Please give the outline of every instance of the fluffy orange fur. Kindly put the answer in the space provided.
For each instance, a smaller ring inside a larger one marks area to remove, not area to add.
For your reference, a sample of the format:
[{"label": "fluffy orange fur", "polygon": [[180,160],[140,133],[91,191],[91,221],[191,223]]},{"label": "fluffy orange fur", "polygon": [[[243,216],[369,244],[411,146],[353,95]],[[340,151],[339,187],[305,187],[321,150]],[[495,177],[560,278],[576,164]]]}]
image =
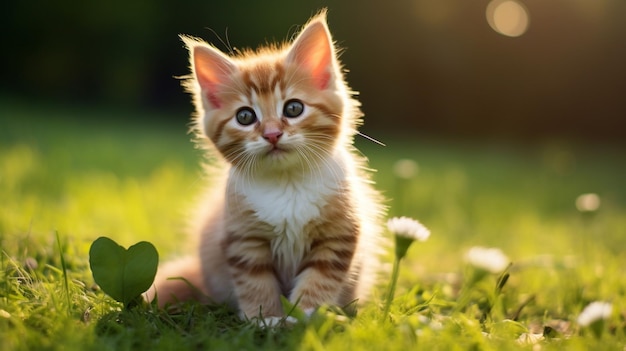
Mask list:
[{"label": "fluffy orange fur", "polygon": [[148,292],[148,300],[157,297],[160,306],[188,299],[231,304],[239,310],[242,318],[270,318],[283,316],[280,300],[282,294],[307,312],[325,304],[343,307],[358,299],[365,299],[375,280],[381,228],[379,224],[383,212],[380,195],[373,189],[363,159],[353,147],[353,141],[361,116],[359,105],[346,84],[327,25],[324,11],[310,20],[292,42],[229,55],[198,39],[182,37],[189,50],[192,73],[184,84],[193,97],[196,110],[194,128],[199,140],[209,151],[216,150],[223,160],[224,178],[212,183],[212,194],[200,209],[199,249],[196,255],[166,264],[159,269],[154,288]]}]

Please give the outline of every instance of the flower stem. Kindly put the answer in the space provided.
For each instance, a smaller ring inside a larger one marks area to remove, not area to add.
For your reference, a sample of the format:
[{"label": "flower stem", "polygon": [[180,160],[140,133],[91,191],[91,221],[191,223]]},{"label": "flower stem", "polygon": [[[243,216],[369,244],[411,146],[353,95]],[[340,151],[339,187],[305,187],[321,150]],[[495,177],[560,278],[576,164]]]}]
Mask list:
[{"label": "flower stem", "polygon": [[387,320],[391,304],[395,294],[395,291],[399,273],[400,258],[397,255],[394,260],[393,268],[392,273],[391,280],[388,293],[386,299],[384,308],[383,317],[385,321]]}]

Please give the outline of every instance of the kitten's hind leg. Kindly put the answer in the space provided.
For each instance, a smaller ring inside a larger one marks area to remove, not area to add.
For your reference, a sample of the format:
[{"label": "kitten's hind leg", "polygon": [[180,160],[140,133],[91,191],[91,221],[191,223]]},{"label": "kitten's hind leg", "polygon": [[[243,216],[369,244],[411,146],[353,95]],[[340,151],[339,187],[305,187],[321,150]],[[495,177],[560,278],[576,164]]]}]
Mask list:
[{"label": "kitten's hind leg", "polygon": [[167,305],[190,300],[196,300],[204,303],[209,302],[209,298],[206,292],[203,281],[200,262],[198,257],[186,257],[166,263],[159,267],[153,286],[144,294],[147,301],[151,302],[156,298],[159,307],[162,308]]}]

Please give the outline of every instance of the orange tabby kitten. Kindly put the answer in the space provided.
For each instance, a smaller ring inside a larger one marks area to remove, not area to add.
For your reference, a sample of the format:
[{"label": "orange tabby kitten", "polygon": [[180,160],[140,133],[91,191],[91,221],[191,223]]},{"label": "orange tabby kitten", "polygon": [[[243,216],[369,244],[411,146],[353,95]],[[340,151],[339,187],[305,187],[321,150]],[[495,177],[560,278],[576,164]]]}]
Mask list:
[{"label": "orange tabby kitten", "polygon": [[194,298],[230,303],[238,308],[242,318],[263,318],[273,324],[283,315],[280,299],[281,294],[309,313],[322,304],[346,306],[356,299],[365,297],[374,282],[380,231],[379,221],[383,211],[378,193],[371,187],[369,177],[363,169],[364,160],[351,145],[362,115],[344,79],[323,11],[310,20],[293,42],[279,47],[274,46],[228,55],[200,40],[182,37],[190,52],[192,74],[185,85],[194,98],[196,108],[195,129],[210,149],[216,149],[226,162],[227,174],[221,187],[213,185],[217,193],[201,209],[203,218],[198,256],[170,263],[160,268],[154,288],[147,293],[150,300],[157,295],[159,305]]}]

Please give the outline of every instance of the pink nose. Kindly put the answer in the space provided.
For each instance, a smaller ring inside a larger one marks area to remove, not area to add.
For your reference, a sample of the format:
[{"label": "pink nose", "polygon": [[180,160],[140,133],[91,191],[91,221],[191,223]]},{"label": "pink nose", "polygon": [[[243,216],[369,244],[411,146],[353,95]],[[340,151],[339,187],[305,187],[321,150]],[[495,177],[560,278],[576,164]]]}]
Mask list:
[{"label": "pink nose", "polygon": [[275,130],[276,131],[267,132],[267,131],[263,134],[263,138],[273,145],[275,145],[278,141],[280,137],[281,137],[283,133],[281,131]]}]

